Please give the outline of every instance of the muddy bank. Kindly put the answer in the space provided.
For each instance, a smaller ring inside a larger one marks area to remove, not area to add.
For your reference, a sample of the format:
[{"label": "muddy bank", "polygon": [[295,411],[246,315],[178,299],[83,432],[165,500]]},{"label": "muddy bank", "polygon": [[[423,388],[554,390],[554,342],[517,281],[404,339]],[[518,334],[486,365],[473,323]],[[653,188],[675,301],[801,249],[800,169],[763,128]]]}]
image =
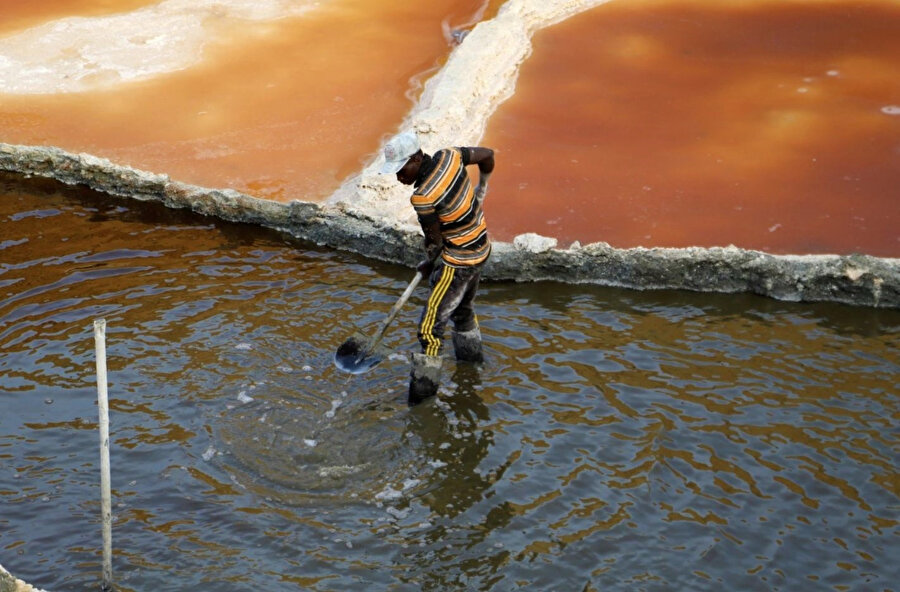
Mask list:
[{"label": "muddy bank", "polygon": [[30,585],[16,578],[6,571],[2,565],[0,565],[0,592],[41,592],[43,591]]},{"label": "muddy bank", "polygon": [[[495,251],[485,271],[486,279],[522,281],[548,280],[572,283],[587,283],[636,289],[678,289],[722,293],[748,292],[788,301],[827,301],[874,307],[900,308],[900,259],[877,258],[865,255],[774,255],[732,247],[672,249],[617,249],[603,243],[558,248],[555,239],[528,234],[517,237],[512,243],[495,243]],[[67,184],[79,184],[109,194],[157,202],[232,221],[257,224],[278,229],[314,243],[353,252],[384,261],[413,266],[420,257],[420,232],[417,225],[399,218],[378,217],[342,202],[320,204],[297,201],[286,204],[254,198],[236,191],[204,188],[174,181],[167,176],[133,169],[88,154],[73,154],[54,148],[0,144],[0,170],[52,178]]]}]

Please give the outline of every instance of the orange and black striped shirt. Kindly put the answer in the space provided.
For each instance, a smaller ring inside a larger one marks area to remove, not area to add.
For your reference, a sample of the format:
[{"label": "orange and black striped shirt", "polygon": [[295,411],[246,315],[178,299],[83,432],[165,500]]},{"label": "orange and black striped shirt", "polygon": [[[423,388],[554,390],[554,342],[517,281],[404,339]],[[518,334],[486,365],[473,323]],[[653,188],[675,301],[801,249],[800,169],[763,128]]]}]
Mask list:
[{"label": "orange and black striped shirt", "polygon": [[437,152],[423,163],[410,201],[420,219],[438,216],[443,242],[442,258],[447,265],[461,267],[477,265],[485,261],[490,254],[491,246],[481,205],[474,197],[474,189],[466,170],[469,160],[469,151],[465,148],[447,148]]}]

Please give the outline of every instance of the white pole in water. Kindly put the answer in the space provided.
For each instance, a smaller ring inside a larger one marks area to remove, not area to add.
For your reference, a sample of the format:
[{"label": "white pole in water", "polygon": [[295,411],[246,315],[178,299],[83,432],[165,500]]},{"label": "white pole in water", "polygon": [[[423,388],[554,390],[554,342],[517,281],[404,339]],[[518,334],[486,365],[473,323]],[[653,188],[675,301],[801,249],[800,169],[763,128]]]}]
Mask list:
[{"label": "white pole in water", "polygon": [[111,509],[109,438],[109,415],[107,385],[107,377],[105,335],[106,323],[105,319],[94,320],[94,330],[97,376],[99,417],[100,437],[101,472],[101,504],[103,543],[103,590],[111,590],[112,580],[112,552],[111,529],[112,518]]}]

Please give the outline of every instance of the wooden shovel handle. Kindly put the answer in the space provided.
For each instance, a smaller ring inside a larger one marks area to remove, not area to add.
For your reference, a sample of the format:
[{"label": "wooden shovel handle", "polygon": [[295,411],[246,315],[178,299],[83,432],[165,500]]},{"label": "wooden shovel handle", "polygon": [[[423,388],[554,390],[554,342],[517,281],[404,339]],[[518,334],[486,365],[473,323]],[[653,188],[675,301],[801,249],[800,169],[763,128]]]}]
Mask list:
[{"label": "wooden shovel handle", "polygon": [[394,305],[374,336],[368,348],[369,351],[374,350],[380,341],[389,325],[406,302],[423,277],[421,272],[417,272],[406,289]]}]

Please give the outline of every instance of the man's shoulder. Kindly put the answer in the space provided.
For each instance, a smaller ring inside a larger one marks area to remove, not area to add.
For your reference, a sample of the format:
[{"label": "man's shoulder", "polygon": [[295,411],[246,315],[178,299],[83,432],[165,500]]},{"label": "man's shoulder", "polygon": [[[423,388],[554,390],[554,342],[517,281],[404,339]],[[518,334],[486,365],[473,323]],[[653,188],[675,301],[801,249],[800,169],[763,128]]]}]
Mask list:
[{"label": "man's shoulder", "polygon": [[463,148],[457,147],[446,147],[435,151],[434,157],[436,160],[441,159],[452,158],[455,156],[461,156]]},{"label": "man's shoulder", "polygon": [[459,147],[448,147],[438,150],[434,155],[435,170],[443,174],[450,170],[456,170],[465,166],[465,155]]}]

